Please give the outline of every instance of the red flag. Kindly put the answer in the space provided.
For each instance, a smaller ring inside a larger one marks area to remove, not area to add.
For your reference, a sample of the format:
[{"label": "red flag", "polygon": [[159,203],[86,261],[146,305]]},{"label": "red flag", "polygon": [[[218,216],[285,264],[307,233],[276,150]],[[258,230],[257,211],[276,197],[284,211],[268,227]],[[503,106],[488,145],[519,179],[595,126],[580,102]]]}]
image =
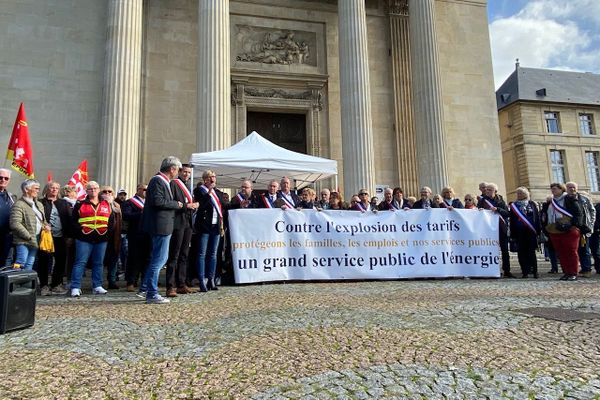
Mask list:
[{"label": "red flag", "polygon": [[74,173],[70,180],[69,179],[68,185],[76,188],[77,192],[77,196],[78,200],[83,200],[86,196],[86,186],[88,182],[88,173],[87,160],[83,160],[80,164],[78,168]]},{"label": "red flag", "polygon": [[52,171],[48,171],[47,174],[47,181],[48,183],[52,181],[53,181],[53,175]]},{"label": "red flag", "polygon": [[28,126],[23,103],[21,102],[18,113],[9,142],[6,156],[7,160],[11,161],[11,166],[17,171],[29,178],[33,180],[34,176],[31,145],[28,130]]}]

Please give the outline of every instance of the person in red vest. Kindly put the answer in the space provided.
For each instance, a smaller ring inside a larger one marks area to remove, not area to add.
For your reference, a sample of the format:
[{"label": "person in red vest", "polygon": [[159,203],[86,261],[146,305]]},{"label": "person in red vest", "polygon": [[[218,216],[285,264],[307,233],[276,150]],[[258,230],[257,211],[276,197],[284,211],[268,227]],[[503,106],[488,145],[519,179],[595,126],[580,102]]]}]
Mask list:
[{"label": "person in red vest", "polygon": [[92,268],[92,289],[94,294],[106,294],[107,292],[102,286],[103,261],[109,237],[109,231],[113,228],[114,218],[110,204],[105,200],[101,200],[99,196],[99,186],[97,182],[91,180],[86,187],[87,197],[75,205],[72,214],[73,231],[76,239],[75,244],[76,253],[71,278],[71,297],[81,297],[81,279],[87,263],[91,260]]}]

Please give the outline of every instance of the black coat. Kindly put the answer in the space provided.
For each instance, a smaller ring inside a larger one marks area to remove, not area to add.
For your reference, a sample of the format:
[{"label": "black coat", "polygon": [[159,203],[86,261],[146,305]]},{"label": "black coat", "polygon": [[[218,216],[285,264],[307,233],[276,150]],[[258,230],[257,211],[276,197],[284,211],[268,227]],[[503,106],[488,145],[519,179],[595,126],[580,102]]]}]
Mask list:
[{"label": "black coat", "polygon": [[485,201],[488,200],[495,208],[496,206],[497,211],[500,216],[499,227],[500,225],[500,233],[507,235],[508,223],[508,219],[510,215],[510,212],[506,203],[501,196],[497,195],[493,198],[490,198],[486,196],[481,196],[477,204],[477,208],[484,209],[490,209],[489,203]]},{"label": "black coat", "polygon": [[[57,209],[61,223],[63,237],[73,237],[71,215],[72,217],[73,206],[67,201],[63,199],[57,199],[54,203]],[[44,207],[44,212],[46,219],[49,223],[52,209],[52,202],[46,198],[42,198],[40,201]]]},{"label": "black coat", "polygon": [[512,208],[514,207],[514,203],[511,203],[510,218],[509,217],[510,235],[511,238],[515,238],[523,232],[526,232],[532,235],[536,235],[540,233],[541,228],[540,219],[540,214],[536,203],[530,200],[525,208],[525,210],[521,210],[526,217],[528,221],[532,224],[536,232],[535,233],[522,222],[516,213]]},{"label": "black coat", "polygon": [[[293,199],[294,203],[294,208],[298,207],[301,200],[297,194],[291,191],[290,190],[289,196]],[[281,201],[286,201],[283,199],[283,195],[281,191],[278,191],[277,194],[278,199],[281,199]],[[283,203],[287,205],[287,202]]]},{"label": "black coat", "polygon": [[141,221],[142,219],[143,210],[136,206],[130,198],[123,203],[122,209],[123,219],[127,224],[127,235],[135,235],[143,233]]},{"label": "black coat", "polygon": [[[191,228],[193,210],[187,208],[185,205],[187,201],[186,195],[175,181],[177,179],[172,180],[170,184],[171,188],[174,198],[174,200],[179,201],[185,206],[180,209],[176,209],[175,214],[174,229],[182,229]],[[184,184],[186,183],[182,181]]]},{"label": "black coat", "polygon": [[421,199],[419,199],[413,204],[412,209],[425,209],[425,202],[428,201],[430,205],[430,208],[439,208],[439,205],[434,202],[433,201],[432,199],[428,199],[425,201],[424,201]]},{"label": "black coat", "polygon": [[[199,185],[194,190],[194,201],[199,203],[199,207],[198,207],[195,221],[194,228],[197,233],[209,233],[211,229],[214,209],[210,195],[201,190]],[[223,192],[217,189],[214,189],[222,208],[222,212],[224,215],[229,207],[229,205],[224,202]],[[217,215],[217,225],[223,224],[221,216]]]},{"label": "black coat", "polygon": [[[574,198],[570,196],[565,196],[564,207],[566,211],[573,215],[571,222],[574,226],[579,228],[585,223],[584,219],[583,210],[580,202]],[[542,226],[545,228],[548,224],[548,209],[552,201],[548,201],[542,205],[542,209],[540,217]]]},{"label": "black coat", "polygon": [[142,216],[142,222],[143,230],[150,235],[169,235],[173,233],[175,220],[175,212],[180,208],[178,201],[174,199],[170,188],[159,176],[154,176],[150,181],[147,188],[145,204]]}]

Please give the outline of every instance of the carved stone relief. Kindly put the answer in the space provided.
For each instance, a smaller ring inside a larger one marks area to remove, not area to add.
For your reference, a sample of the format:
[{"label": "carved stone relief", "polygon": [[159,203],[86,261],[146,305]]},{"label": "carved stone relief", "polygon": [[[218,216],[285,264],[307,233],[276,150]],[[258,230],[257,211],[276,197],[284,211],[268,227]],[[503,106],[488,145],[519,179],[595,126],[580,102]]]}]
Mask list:
[{"label": "carved stone relief", "polygon": [[389,14],[394,15],[403,16],[407,16],[409,15],[409,11],[408,0],[387,0],[389,1],[388,6],[388,10]]},{"label": "carved stone relief", "polygon": [[276,29],[249,26],[245,25],[236,25],[235,29],[236,53],[236,61],[247,62],[254,62],[266,64],[275,64],[288,65],[295,64],[317,66],[316,54],[313,54],[316,48],[316,33]]}]

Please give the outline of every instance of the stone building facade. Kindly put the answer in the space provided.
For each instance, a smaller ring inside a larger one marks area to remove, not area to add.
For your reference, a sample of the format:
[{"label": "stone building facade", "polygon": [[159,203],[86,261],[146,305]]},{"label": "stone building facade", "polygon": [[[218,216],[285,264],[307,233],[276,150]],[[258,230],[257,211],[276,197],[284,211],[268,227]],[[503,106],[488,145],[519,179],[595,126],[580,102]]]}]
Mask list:
[{"label": "stone building facade", "polygon": [[517,63],[515,70],[496,92],[507,191],[510,199],[519,185],[529,187],[533,200],[542,201],[550,194],[549,185],[553,182],[565,183],[569,181],[577,182],[580,190],[588,192],[597,198],[600,193],[600,139],[598,135],[600,112],[600,75],[594,74],[520,67]]},{"label": "stone building facade", "polygon": [[137,181],[148,181],[165,155],[177,155],[185,162],[193,152],[222,149],[243,138],[256,125],[260,134],[290,148],[339,161],[339,178],[323,184],[342,187],[346,196],[363,186],[373,190],[375,184],[402,185],[407,193],[416,194],[420,185],[430,185],[436,190],[450,183],[459,194],[476,191],[478,181],[494,181],[504,188],[485,0],[56,0],[40,2],[5,0],[0,13],[0,134],[7,142],[19,101],[26,103],[38,177],[51,169],[58,180],[67,180],[82,158],[88,159],[91,178],[133,191]]}]

